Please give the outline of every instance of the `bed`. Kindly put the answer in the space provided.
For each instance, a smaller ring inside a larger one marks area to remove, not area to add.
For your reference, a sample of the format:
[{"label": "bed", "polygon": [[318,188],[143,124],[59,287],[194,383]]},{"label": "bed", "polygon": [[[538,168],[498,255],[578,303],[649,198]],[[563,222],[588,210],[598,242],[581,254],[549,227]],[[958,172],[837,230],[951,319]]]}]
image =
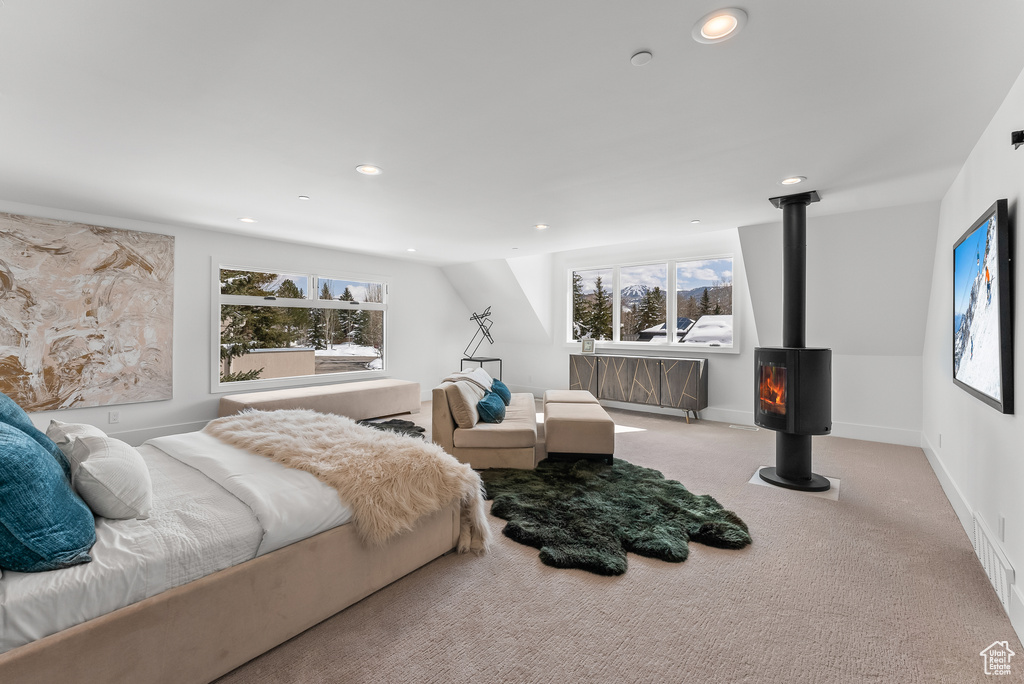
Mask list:
[{"label": "bed", "polygon": [[153,439],[139,448],[152,480],[152,507],[146,520],[96,520],[96,544],[91,548],[92,562],[47,572],[23,573],[5,570],[0,582],[0,682],[209,682],[458,546],[465,527],[465,506],[456,501],[416,520],[412,527],[379,545],[367,544],[352,522],[352,508],[341,501],[337,491],[306,472],[289,468],[201,432]]}]

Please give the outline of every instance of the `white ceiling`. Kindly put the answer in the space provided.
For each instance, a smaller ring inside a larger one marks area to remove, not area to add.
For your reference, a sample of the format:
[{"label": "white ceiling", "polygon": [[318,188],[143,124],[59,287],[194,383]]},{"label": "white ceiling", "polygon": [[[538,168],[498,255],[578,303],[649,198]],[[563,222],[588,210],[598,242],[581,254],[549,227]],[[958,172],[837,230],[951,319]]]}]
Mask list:
[{"label": "white ceiling", "polygon": [[[1024,23],[1024,3],[1016,0],[742,0],[750,19],[741,34],[719,45],[700,45],[689,36],[695,20],[726,2],[641,0],[392,1],[136,0],[4,0],[0,6],[0,200],[296,241],[440,263],[511,257],[780,220],[767,197],[816,188],[824,199],[813,211],[824,214],[940,199],[1024,65],[1019,33]],[[369,178],[353,172],[361,162],[382,166],[384,175]],[[650,65],[633,67],[629,57],[642,48],[655,54]],[[784,189],[776,181],[795,173],[809,178],[804,186]]]}]

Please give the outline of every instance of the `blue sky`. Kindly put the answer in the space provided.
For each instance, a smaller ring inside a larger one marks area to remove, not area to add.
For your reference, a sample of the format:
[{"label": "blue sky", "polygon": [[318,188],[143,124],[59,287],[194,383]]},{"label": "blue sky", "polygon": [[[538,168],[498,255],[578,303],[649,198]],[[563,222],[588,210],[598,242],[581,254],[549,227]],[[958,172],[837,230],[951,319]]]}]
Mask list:
[{"label": "blue sky", "polygon": [[970,300],[970,291],[976,276],[979,271],[978,258],[984,259],[988,226],[986,221],[967,237],[954,251],[954,316],[963,315]]}]

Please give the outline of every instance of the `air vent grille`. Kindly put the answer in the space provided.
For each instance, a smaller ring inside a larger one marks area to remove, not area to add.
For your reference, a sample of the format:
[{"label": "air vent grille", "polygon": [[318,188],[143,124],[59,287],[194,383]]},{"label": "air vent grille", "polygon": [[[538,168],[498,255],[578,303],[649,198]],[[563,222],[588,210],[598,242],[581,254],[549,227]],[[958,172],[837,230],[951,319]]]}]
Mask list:
[{"label": "air vent grille", "polygon": [[974,532],[973,539],[974,549],[1004,608],[1008,613],[1010,598],[1010,587],[1014,584],[1015,578],[1013,569],[1003,553],[993,541],[993,537],[985,524],[976,513],[973,518],[974,524]]}]

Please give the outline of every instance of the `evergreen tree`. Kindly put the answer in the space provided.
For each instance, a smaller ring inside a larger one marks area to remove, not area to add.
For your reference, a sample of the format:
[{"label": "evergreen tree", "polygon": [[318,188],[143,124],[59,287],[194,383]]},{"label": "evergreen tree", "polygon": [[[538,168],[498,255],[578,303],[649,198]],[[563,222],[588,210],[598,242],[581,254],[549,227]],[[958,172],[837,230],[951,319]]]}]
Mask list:
[{"label": "evergreen tree", "polygon": [[[338,317],[338,325],[337,338],[343,342],[350,342],[350,337],[356,328],[358,316],[360,312],[356,310],[343,309],[337,311]],[[350,289],[347,285],[338,299],[342,301],[355,301]]]},{"label": "evergreen tree", "polygon": [[697,315],[698,317],[709,314],[711,309],[710,299],[707,286],[705,287],[697,308]]},{"label": "evergreen tree", "polygon": [[[280,347],[288,344],[289,334],[284,324],[281,309],[276,307],[256,306],[222,305],[220,310],[221,332],[220,357],[223,363],[222,382],[257,378],[262,369],[241,373],[231,373],[231,361],[254,349]],[[221,294],[257,296],[273,296],[274,292],[268,288],[277,278],[277,274],[221,269]]]},{"label": "evergreen tree", "polygon": [[595,339],[606,340],[612,339],[612,300],[611,293],[603,287],[602,277],[598,276],[595,282],[596,289],[595,296],[589,307],[589,316],[587,320],[587,326],[590,333]]},{"label": "evergreen tree", "polygon": [[591,315],[586,297],[583,291],[582,277],[578,272],[573,272],[572,276],[573,336],[574,341],[580,339],[591,331],[588,320]]},{"label": "evergreen tree", "polygon": [[636,306],[636,334],[650,328],[665,323],[666,317],[666,295],[657,285],[653,290],[644,286],[641,298]]},{"label": "evergreen tree", "polygon": [[327,339],[325,329],[325,318],[323,309],[309,309],[309,323],[306,336],[306,344],[315,349],[319,350],[327,348]]},{"label": "evergreen tree", "polygon": [[[305,341],[306,331],[309,325],[309,310],[304,308],[289,308],[281,309],[283,324],[288,335],[288,341],[289,345],[295,342]],[[277,290],[276,297],[284,299],[301,299],[305,296],[292,280],[285,280]]]},{"label": "evergreen tree", "polygon": [[[354,339],[355,343],[361,346],[373,347],[378,358],[383,356],[383,312],[374,310],[364,310],[356,312],[356,323]],[[383,302],[383,289],[381,285],[370,284],[367,291],[366,302]]]}]

